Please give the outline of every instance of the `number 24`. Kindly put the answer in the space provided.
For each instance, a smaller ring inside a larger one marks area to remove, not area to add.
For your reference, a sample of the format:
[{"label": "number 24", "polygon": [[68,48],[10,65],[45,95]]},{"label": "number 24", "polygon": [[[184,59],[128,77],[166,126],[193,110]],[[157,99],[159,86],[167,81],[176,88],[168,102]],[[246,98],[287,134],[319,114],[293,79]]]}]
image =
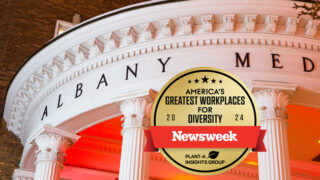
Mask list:
[{"label": "number 24", "polygon": [[239,115],[240,114],[235,114],[235,121],[243,120],[243,114]]}]

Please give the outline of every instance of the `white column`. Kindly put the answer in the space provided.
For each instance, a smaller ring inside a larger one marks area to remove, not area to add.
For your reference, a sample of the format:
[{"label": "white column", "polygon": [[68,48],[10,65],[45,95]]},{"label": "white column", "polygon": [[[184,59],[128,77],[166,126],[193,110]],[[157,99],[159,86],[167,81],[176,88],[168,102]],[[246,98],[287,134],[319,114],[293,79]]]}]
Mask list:
[{"label": "white column", "polygon": [[266,147],[267,152],[258,152],[259,170],[259,179],[264,180],[290,180],[291,178],[290,172],[289,155],[288,145],[287,130],[288,124],[286,120],[287,116],[285,113],[286,111],[286,107],[289,101],[288,93],[285,91],[273,89],[269,89],[265,90],[261,90],[254,93],[255,98],[259,109],[260,114],[260,121],[261,129],[267,129],[266,135],[264,139],[264,143]]},{"label": "white column", "polygon": [[15,169],[12,177],[13,180],[33,180],[34,178],[34,172],[27,171],[22,169]]},{"label": "white column", "polygon": [[54,128],[45,125],[45,131],[35,138],[35,142],[38,148],[36,152],[36,164],[35,162],[36,167],[34,179],[37,180],[60,180],[60,171],[62,170],[63,166],[65,152],[79,137],[79,136]]},{"label": "white column", "polygon": [[124,120],[122,134],[123,138],[121,156],[120,169],[119,176],[119,180],[144,180],[149,179],[149,169],[150,153],[144,152],[144,148],[146,144],[146,138],[144,134],[144,130],[149,128],[150,118],[149,114],[152,105],[144,98],[135,98],[124,101],[121,105],[120,108],[124,116]]}]

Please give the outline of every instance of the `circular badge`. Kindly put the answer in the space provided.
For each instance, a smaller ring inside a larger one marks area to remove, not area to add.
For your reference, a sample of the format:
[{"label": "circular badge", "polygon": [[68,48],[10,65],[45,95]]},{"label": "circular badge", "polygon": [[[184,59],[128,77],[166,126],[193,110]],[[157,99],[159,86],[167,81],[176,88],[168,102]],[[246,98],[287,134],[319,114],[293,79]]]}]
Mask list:
[{"label": "circular badge", "polygon": [[[258,126],[258,118],[257,109],[254,102],[254,99],[250,91],[243,82],[233,75],[223,70],[209,67],[201,67],[187,70],[177,75],[166,83],[158,95],[154,103],[151,120],[151,126],[177,126],[181,127],[196,126]],[[199,175],[210,175],[222,173],[238,165],[248,154],[252,150],[249,148],[196,148],[197,142],[192,142],[196,146],[191,148],[160,148],[160,151],[167,160],[176,167],[186,172]],[[180,135],[184,138],[180,131]]]}]

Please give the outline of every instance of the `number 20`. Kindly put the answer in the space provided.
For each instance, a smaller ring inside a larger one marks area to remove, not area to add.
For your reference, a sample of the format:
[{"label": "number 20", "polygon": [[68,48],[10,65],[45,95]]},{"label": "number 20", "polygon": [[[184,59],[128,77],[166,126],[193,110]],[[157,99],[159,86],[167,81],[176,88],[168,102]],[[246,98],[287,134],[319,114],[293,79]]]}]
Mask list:
[{"label": "number 20", "polygon": [[167,121],[171,121],[169,120],[174,121],[175,121],[175,114],[167,114]]}]

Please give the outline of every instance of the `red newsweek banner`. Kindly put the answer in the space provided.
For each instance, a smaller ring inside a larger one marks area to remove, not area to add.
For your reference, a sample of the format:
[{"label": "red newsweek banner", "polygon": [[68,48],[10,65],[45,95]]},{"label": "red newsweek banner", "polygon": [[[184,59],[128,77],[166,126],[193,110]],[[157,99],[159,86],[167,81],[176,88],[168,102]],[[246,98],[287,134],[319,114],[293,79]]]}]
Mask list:
[{"label": "red newsweek banner", "polygon": [[147,138],[147,144],[145,148],[145,152],[150,152],[154,151],[158,148],[253,148],[254,151],[261,152],[266,152],[265,145],[264,147],[263,141],[264,135],[265,137],[266,130],[261,130],[259,126],[151,126],[149,130],[144,130]]}]

